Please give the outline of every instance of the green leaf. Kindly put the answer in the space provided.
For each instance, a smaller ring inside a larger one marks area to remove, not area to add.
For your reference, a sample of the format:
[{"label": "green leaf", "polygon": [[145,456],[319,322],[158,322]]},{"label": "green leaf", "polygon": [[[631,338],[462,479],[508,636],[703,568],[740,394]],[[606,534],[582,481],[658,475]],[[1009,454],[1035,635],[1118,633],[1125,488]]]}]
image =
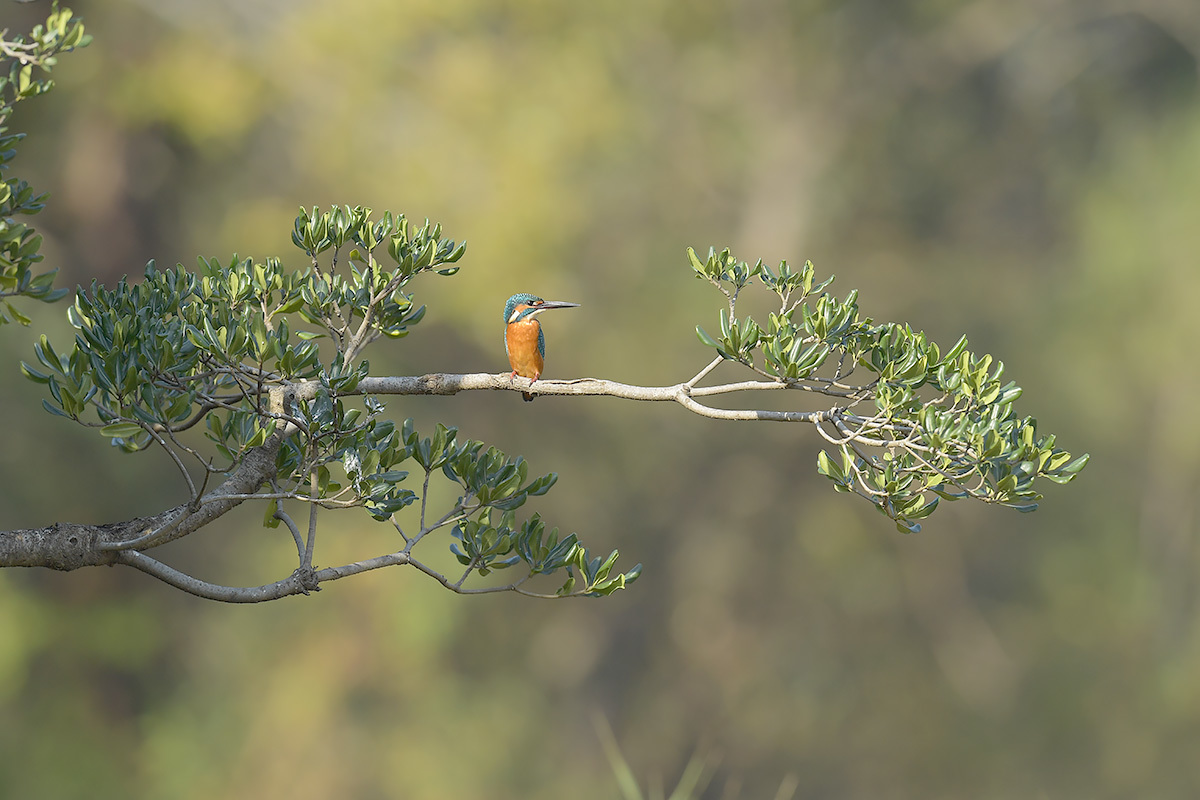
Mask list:
[{"label": "green leaf", "polygon": [[817,458],[817,469],[818,473],[838,482],[844,482],[845,476],[840,467],[831,460],[826,450],[819,450]]},{"label": "green leaf", "polygon": [[48,400],[42,399],[42,405],[45,410],[54,415],[70,418],[72,417],[60,408],[50,404]]},{"label": "green leaf", "polygon": [[701,326],[697,325],[695,331],[701,343],[708,347],[716,348],[720,347],[719,343],[702,328]]},{"label": "green leaf", "polygon": [[50,376],[35,369],[24,361],[20,361],[20,369],[23,375],[36,383],[45,384],[49,383]]},{"label": "green leaf", "polygon": [[100,435],[111,438],[131,438],[143,432],[142,426],[136,423],[128,422],[118,422],[105,425],[99,429]]}]

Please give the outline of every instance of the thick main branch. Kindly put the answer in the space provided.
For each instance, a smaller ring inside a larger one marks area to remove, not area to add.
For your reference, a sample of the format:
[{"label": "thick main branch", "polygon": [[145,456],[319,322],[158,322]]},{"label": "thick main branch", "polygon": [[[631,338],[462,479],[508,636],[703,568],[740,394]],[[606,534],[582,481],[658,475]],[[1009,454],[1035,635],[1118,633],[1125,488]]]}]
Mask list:
[{"label": "thick main branch", "polygon": [[209,524],[241,503],[274,474],[276,456],[284,435],[278,432],[262,446],[251,450],[220,485],[196,504],[181,504],[152,516],[99,525],[72,523],[55,523],[44,528],[8,531],[0,531],[0,567],[45,567],[67,571],[83,567],[119,563],[120,545],[140,540],[138,546],[147,549],[187,535]]}]

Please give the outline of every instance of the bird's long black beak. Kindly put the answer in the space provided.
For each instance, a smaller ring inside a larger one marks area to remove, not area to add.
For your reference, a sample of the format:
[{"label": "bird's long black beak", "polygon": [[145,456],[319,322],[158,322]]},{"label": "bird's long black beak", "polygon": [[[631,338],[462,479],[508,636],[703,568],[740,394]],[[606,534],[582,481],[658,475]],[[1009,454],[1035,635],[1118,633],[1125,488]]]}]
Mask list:
[{"label": "bird's long black beak", "polygon": [[545,301],[536,307],[540,310],[561,308],[580,307],[580,304],[576,303],[561,301]]}]

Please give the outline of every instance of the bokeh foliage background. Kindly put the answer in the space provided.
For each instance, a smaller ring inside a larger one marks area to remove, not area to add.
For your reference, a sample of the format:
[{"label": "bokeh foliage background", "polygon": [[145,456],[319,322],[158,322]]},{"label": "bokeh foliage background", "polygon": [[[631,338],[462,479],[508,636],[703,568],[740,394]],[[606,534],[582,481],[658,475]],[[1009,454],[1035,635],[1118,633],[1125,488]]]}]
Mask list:
[{"label": "bokeh foliage background", "polygon": [[[594,2],[112,0],[76,3],[96,41],[60,62],[55,93],[19,107],[12,127],[30,132],[14,170],[53,195],[38,223],[64,286],[139,274],[147,259],[192,265],[197,254],[302,257],[288,238],[299,205],[359,203],[434,219],[470,245],[459,276],[416,285],[431,312],[411,336],[370,354],[377,374],[500,370],[502,300],[519,289],[585,304],[548,321],[548,377],[593,376],[659,385],[686,379],[708,360],[691,327],[714,324],[719,297],[689,275],[683,248],[730,245],[741,258],[812,260],[876,318],[906,320],[948,346],[963,332],[1027,390],[1021,409],[1093,462],[1077,483],[1051,491],[1036,515],[963,504],[944,506],[917,536],[903,536],[865,504],[835,493],[813,468],[819,441],[811,429],[703,421],[677,409],[598,399],[519,401],[514,394],[392,400],[395,417],[445,421],[561,476],[537,507],[549,521],[647,566],[639,584],[606,600],[564,603],[455,596],[410,571],[384,571],[333,584],[316,596],[241,608],[196,601],[129,570],[0,573],[0,794],[13,797],[610,798],[618,794],[591,720],[604,713],[635,772],[671,783],[698,747],[717,768],[707,797],[768,797],[793,777],[800,797],[1194,797],[1200,785],[1200,654],[1195,341],[1200,280],[1200,25],[1189,0],[762,0]],[[16,372],[37,330],[67,341],[63,306],[28,308],[36,325],[1,336],[0,527],[127,518],[181,501],[184,488],[156,454],[129,457],[39,409],[39,389]],[[215,581],[258,583],[285,574],[290,543],[252,513],[175,545],[170,558]],[[383,535],[369,520],[328,516],[317,565],[376,552]],[[47,6],[3,3],[0,27],[28,31]]]}]

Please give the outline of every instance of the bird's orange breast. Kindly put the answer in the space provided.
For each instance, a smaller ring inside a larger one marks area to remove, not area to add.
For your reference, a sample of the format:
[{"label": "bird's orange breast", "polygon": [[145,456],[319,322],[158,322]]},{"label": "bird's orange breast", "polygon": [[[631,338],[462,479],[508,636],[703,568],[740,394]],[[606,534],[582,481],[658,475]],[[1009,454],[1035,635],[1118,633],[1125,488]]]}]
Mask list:
[{"label": "bird's orange breast", "polygon": [[529,319],[507,325],[505,334],[507,352],[510,365],[518,375],[535,380],[541,375],[544,365],[544,360],[538,348],[540,325],[536,319]]}]

